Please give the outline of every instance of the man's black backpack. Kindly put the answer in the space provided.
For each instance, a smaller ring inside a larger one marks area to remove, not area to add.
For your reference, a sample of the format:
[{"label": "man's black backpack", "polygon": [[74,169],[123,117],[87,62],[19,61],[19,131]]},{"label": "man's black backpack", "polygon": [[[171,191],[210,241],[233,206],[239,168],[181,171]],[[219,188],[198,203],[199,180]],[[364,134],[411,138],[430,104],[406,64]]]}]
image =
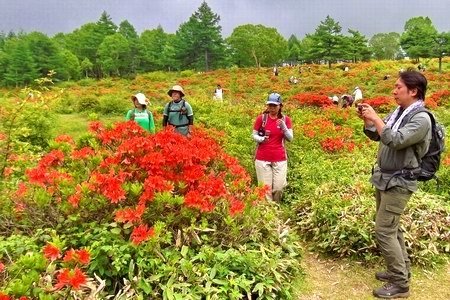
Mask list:
[{"label": "man's black backpack", "polygon": [[420,112],[427,112],[430,117],[432,125],[432,136],[428,151],[426,153],[421,159],[419,157],[420,169],[416,179],[420,181],[427,181],[437,176],[435,174],[439,168],[440,164],[441,154],[444,150],[445,146],[445,134],[443,126],[437,123],[432,113],[423,107],[419,107],[419,108],[409,113],[407,117],[405,117],[402,123],[406,123],[416,114]]}]

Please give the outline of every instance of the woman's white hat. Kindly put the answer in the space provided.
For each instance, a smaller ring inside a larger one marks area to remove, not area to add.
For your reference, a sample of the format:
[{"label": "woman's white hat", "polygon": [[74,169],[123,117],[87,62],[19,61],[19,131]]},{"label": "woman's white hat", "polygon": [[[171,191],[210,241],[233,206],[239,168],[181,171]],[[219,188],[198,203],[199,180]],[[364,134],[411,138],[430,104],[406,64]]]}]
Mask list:
[{"label": "woman's white hat", "polygon": [[142,93],[138,93],[132,96],[132,100],[137,99],[139,104],[144,105],[148,105],[148,100],[144,94]]}]

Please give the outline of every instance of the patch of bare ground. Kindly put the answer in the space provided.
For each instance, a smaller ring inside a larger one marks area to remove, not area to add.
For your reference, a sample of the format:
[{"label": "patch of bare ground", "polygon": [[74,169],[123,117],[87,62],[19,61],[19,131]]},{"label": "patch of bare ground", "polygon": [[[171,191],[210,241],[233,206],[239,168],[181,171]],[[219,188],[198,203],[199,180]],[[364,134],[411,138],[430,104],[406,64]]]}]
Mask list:
[{"label": "patch of bare ground", "polygon": [[[343,259],[329,259],[323,258],[313,253],[305,252],[302,262],[302,266],[305,272],[305,277],[303,282],[299,288],[296,299],[299,300],[314,300],[331,299],[329,300],[373,299],[372,290],[382,284],[374,278],[374,273],[382,268],[367,267],[357,262]],[[410,300],[450,300],[450,263],[448,263],[437,270],[423,270],[419,268],[413,268],[413,275],[410,288]]]}]

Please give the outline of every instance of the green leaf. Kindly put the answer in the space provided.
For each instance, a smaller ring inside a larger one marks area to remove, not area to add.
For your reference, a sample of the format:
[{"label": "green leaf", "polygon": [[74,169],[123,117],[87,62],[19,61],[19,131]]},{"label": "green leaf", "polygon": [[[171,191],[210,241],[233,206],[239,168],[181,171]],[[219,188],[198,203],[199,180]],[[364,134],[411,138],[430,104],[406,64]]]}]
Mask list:
[{"label": "green leaf", "polygon": [[119,235],[121,233],[121,229],[119,228],[114,228],[110,230],[110,232],[116,235]]},{"label": "green leaf", "polygon": [[216,267],[214,267],[210,270],[209,277],[212,279],[214,279],[215,276],[217,271]]},{"label": "green leaf", "polygon": [[183,245],[181,251],[181,255],[185,258],[188,252],[189,248],[187,246]]},{"label": "green leaf", "polygon": [[146,279],[141,278],[138,283],[138,287],[142,289],[146,294],[150,294],[152,292],[152,288],[150,284],[146,281],[144,280]]}]

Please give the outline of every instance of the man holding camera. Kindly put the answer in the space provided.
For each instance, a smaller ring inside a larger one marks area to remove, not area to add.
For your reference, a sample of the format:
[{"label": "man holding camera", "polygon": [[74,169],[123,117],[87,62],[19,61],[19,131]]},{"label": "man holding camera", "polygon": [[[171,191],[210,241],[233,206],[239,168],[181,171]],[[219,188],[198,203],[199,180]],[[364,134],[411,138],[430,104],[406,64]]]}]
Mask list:
[{"label": "man holding camera", "polygon": [[394,86],[393,95],[398,106],[395,111],[383,120],[378,115],[370,105],[364,103],[358,104],[358,114],[364,121],[364,133],[372,140],[380,142],[377,158],[377,163],[373,171],[371,182],[375,187],[376,209],[375,232],[378,245],[386,264],[386,271],[376,273],[375,278],[388,283],[377,289],[373,290],[373,296],[389,299],[409,296],[410,266],[410,261],[406,250],[404,238],[399,223],[407,203],[411,196],[417,189],[417,181],[412,173],[407,171],[419,168],[419,159],[427,152],[431,138],[431,119],[425,111],[414,114],[407,122],[405,116],[424,105],[427,82],[426,78],[418,71],[406,71],[399,74],[399,77]]}]

